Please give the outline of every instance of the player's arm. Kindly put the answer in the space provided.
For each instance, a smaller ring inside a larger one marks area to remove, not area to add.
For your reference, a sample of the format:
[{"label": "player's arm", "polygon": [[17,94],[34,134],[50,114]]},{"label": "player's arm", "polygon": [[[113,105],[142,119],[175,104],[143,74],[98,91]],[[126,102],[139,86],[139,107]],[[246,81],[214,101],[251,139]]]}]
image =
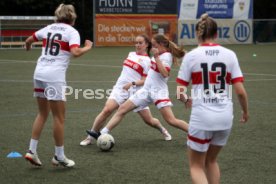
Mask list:
[{"label": "player's arm", "polygon": [[29,36],[25,41],[25,47],[28,52],[31,48],[32,43],[36,41],[33,36]]},{"label": "player's arm", "polygon": [[72,47],[70,50],[71,53],[74,57],[78,57],[82,55],[87,52],[92,48],[93,42],[92,42],[89,40],[85,40],[84,47],[80,48],[81,47]]},{"label": "player's arm", "polygon": [[127,90],[132,86],[143,86],[146,78],[146,76],[143,76],[140,80],[134,81],[133,81],[130,83],[126,84],[123,88],[123,89]]},{"label": "player's arm", "polygon": [[153,54],[154,58],[156,62],[157,67],[161,75],[165,78],[169,76],[169,72],[162,63],[162,62],[159,57],[159,50],[155,48],[152,48],[151,50]]},{"label": "player's arm", "polygon": [[156,63],[158,69],[161,75],[165,78],[169,76],[169,72],[162,63],[162,62],[159,57],[160,56],[154,56]]},{"label": "player's arm", "polygon": [[240,104],[242,109],[242,116],[240,121],[244,123],[248,121],[249,117],[248,106],[248,100],[247,93],[242,82],[238,82],[233,84],[235,90],[235,94],[236,93]]},{"label": "player's arm", "polygon": [[184,103],[186,108],[190,108],[192,104],[192,102],[191,97],[190,99],[187,93],[187,86],[180,84],[179,85],[178,83],[176,92],[177,98],[178,100]]}]

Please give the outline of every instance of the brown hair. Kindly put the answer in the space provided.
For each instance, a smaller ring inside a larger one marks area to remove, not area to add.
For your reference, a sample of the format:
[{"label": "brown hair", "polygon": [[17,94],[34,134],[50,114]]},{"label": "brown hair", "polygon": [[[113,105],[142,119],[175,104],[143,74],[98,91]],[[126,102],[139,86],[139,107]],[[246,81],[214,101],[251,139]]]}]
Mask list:
[{"label": "brown hair", "polygon": [[173,42],[169,40],[166,36],[159,34],[155,35],[154,35],[153,39],[159,44],[161,45],[167,49],[167,51],[171,52],[171,53],[173,56],[174,57],[173,62],[176,63],[177,63],[177,62],[176,58],[180,59],[181,58],[185,55],[185,53],[184,49],[179,47]]},{"label": "brown hair", "polygon": [[136,37],[143,37],[146,44],[147,42],[148,46],[147,49],[147,53],[150,57],[150,51],[152,47],[152,44],[150,39],[147,35],[143,34],[141,34]]},{"label": "brown hair", "polygon": [[75,14],[75,9],[73,5],[70,5],[60,4],[56,10],[55,9],[56,22],[62,23],[66,23],[72,25],[74,24],[77,17],[76,12]]},{"label": "brown hair", "polygon": [[200,19],[196,25],[196,29],[198,38],[199,41],[203,42],[207,39],[212,39],[216,38],[217,34],[217,23],[210,17],[209,17],[207,13],[203,14],[202,14]]}]

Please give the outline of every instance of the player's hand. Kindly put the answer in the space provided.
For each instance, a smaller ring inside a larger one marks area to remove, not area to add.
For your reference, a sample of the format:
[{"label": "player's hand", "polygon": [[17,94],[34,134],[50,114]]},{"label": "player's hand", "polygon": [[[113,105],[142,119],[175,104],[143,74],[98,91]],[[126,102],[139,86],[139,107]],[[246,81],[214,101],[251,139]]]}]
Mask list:
[{"label": "player's hand", "polygon": [[93,44],[93,42],[89,40],[85,40],[84,46],[90,49],[92,48]]},{"label": "player's hand", "polygon": [[159,56],[159,50],[156,48],[152,48],[151,51],[154,57],[155,58]]},{"label": "player's hand", "polygon": [[246,123],[247,122],[249,118],[249,114],[247,113],[242,112],[242,116],[240,120],[241,123]]},{"label": "player's hand", "polygon": [[188,98],[188,99],[185,103],[185,107],[188,109],[192,107],[192,98]]},{"label": "player's hand", "polygon": [[130,83],[126,84],[123,88],[124,90],[128,91],[129,89],[132,85],[132,83]]},{"label": "player's hand", "polygon": [[25,45],[25,47],[26,51],[32,50],[31,49],[31,44],[30,44],[26,42]]}]

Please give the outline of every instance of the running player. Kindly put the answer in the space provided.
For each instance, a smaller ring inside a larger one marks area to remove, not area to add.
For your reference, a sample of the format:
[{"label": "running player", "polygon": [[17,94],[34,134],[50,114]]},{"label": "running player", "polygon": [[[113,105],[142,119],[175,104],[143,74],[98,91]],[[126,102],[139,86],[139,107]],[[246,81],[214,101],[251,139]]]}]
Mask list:
[{"label": "running player", "polygon": [[66,73],[70,60],[70,56],[78,57],[90,50],[92,46],[92,42],[88,40],[85,41],[85,46],[80,49],[80,37],[78,31],[72,27],[75,23],[76,15],[74,7],[71,5],[60,4],[55,12],[56,22],[41,29],[36,32],[31,36],[26,39],[26,50],[30,50],[33,42],[40,40],[43,42],[43,46],[41,55],[38,60],[34,74],[34,95],[37,99],[38,109],[38,113],[33,124],[31,140],[30,141],[29,150],[24,157],[32,164],[38,166],[42,165],[37,153],[37,147],[40,136],[50,111],[52,112],[54,122],[53,125],[53,132],[55,143],[55,153],[52,159],[52,164],[57,165],[61,165],[65,167],[73,167],[76,163],[72,160],[67,158],[64,153],[64,130],[65,108],[65,101],[66,101],[63,90],[66,85]]},{"label": "running player", "polygon": [[[219,45],[214,41],[217,36],[217,23],[211,18],[207,14],[203,14],[196,26],[196,30],[199,46],[187,54],[184,58],[178,75],[177,82],[179,85],[177,89],[177,96],[188,106],[192,105],[192,110],[190,118],[187,144],[188,146],[188,151],[191,177],[194,184],[205,184],[209,183],[216,184],[220,184],[220,172],[217,160],[218,154],[226,143],[231,130],[233,118],[233,106],[231,98],[231,83],[233,85],[242,109],[242,113],[241,122],[245,123],[249,119],[248,110],[248,105],[247,94],[242,83],[244,79],[235,53],[234,52]],[[192,96],[190,100],[184,92],[190,81],[192,84]]]},{"label": "running player", "polygon": [[90,135],[96,138],[102,133],[109,133],[114,127],[118,125],[126,114],[132,110],[138,107],[147,107],[149,104],[154,103],[161,113],[163,117],[167,123],[186,132],[187,132],[188,128],[188,124],[184,121],[177,119],[174,115],[171,108],[172,104],[169,98],[169,93],[168,89],[167,82],[169,78],[169,73],[173,62],[177,62],[176,58],[181,58],[184,56],[185,52],[179,48],[172,42],[168,38],[163,35],[155,35],[152,40],[153,49],[152,47],[151,51],[153,52],[153,56],[151,63],[151,68],[148,73],[144,86],[119,107],[118,111],[114,115],[105,127],[101,131],[100,133],[90,132]]},{"label": "running player", "polygon": [[[136,51],[134,52],[130,52],[127,57],[123,64],[123,69],[120,76],[117,81],[113,89],[111,94],[104,107],[100,113],[95,119],[91,130],[87,130],[87,134],[99,132],[102,127],[103,127],[106,120],[111,114],[133,94],[142,87],[147,76],[148,71],[150,67],[150,60],[149,56],[151,48],[151,43],[149,38],[145,35],[140,35],[136,37],[136,41],[135,45]],[[138,107],[133,111],[138,113],[144,121],[147,124],[159,130],[163,135],[165,140],[172,140],[171,136],[168,131],[164,128],[158,119],[152,117],[150,110],[146,105],[142,107]],[[87,138],[80,142],[80,146],[85,146],[91,144],[94,138],[88,135]]]}]

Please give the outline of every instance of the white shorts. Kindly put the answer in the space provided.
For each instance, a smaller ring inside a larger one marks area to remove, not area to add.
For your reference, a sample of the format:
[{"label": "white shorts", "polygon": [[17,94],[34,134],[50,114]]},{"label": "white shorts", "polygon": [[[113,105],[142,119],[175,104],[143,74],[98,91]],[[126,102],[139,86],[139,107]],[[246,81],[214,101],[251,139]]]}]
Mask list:
[{"label": "white shorts", "polygon": [[144,88],[142,88],[129,98],[136,106],[145,107],[152,103],[154,103],[158,109],[160,109],[167,106],[172,106],[172,103],[168,96],[168,94],[167,92],[164,96],[164,93],[153,93],[148,90]]},{"label": "white shorts", "polygon": [[46,98],[47,100],[60,101],[66,101],[66,98],[64,94],[64,91],[66,84],[65,82],[46,82],[34,79],[34,97]]},{"label": "white shorts", "polygon": [[[133,89],[129,91],[124,90],[123,88],[115,87],[114,87],[109,97],[109,99],[111,99],[115,100],[118,104],[119,105],[123,104],[126,100],[128,100],[131,95],[137,91],[134,91]],[[149,107],[147,106],[139,106],[132,111],[134,112],[138,112],[142,110],[149,109]]]},{"label": "white shorts", "polygon": [[213,145],[219,146],[223,146],[226,145],[227,141],[231,131],[231,129],[223,130],[210,131],[200,130],[189,126],[188,133],[187,145],[193,150],[201,152],[207,152],[208,149],[210,144]]}]

